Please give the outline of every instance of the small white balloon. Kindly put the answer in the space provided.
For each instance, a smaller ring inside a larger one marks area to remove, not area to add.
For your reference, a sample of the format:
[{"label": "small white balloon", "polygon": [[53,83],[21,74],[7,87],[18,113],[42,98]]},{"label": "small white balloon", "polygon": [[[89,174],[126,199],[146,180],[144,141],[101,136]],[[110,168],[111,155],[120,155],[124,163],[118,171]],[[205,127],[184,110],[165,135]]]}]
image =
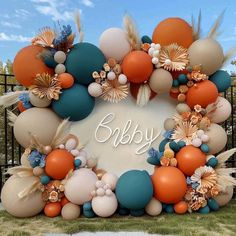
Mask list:
[{"label": "small white balloon", "polygon": [[90,84],[89,83],[88,89],[88,93],[93,97],[97,97],[101,96],[103,92],[102,90],[102,86],[99,84],[95,82],[94,82]]},{"label": "small white balloon", "polygon": [[194,138],[192,141],[192,145],[195,147],[200,147],[202,143],[202,140],[199,138]]},{"label": "small white balloon", "polygon": [[170,59],[166,59],[165,61],[165,65],[171,65],[172,63]]},{"label": "small white balloon", "polygon": [[107,189],[105,193],[107,196],[111,196],[112,194],[112,193],[111,189]]},{"label": "small white balloon", "polygon": [[111,190],[114,190],[116,186],[117,180],[118,182],[118,178],[115,174],[109,173],[105,173],[102,177],[102,178],[101,180],[107,184],[109,184],[111,188]]},{"label": "small white balloon", "polygon": [[96,186],[97,188],[101,188],[106,184],[102,181],[100,180],[96,182]]},{"label": "small white balloon", "polygon": [[80,154],[78,155],[83,156],[86,158],[88,157],[87,152],[84,150],[80,150]]},{"label": "small white balloon", "polygon": [[145,208],[146,213],[151,216],[155,216],[159,215],[162,211],[162,206],[161,202],[154,198],[151,199],[151,200]]},{"label": "small white balloon", "polygon": [[124,84],[128,83],[127,82],[127,78],[126,75],[122,74],[121,73],[118,77],[118,82],[123,85]]},{"label": "small white balloon", "polygon": [[153,47],[150,47],[148,51],[148,54],[151,56],[153,56],[153,54],[155,50]]},{"label": "small white balloon", "polygon": [[58,74],[59,75],[65,72],[66,70],[66,68],[64,64],[58,64],[55,68],[55,74]]},{"label": "small white balloon", "polygon": [[151,43],[150,47],[151,45],[151,48],[155,48],[156,43],[155,45],[155,43]]},{"label": "small white balloon", "polygon": [[54,59],[57,63],[62,64],[65,62],[66,58],[66,54],[62,51],[57,51],[54,55]]},{"label": "small white balloon", "polygon": [[159,60],[157,57],[153,57],[152,60],[153,65],[154,64],[158,64]]},{"label": "small white balloon", "polygon": [[79,156],[80,154],[79,150],[75,149],[74,149],[70,151],[73,156]]},{"label": "small white balloon", "polygon": [[73,138],[69,138],[66,142],[65,144],[65,148],[69,151],[71,151],[71,150],[76,148],[77,144],[77,140]]},{"label": "small white balloon", "polygon": [[160,50],[161,46],[160,44],[155,44],[154,48],[156,49],[154,50]]},{"label": "small white balloon", "polygon": [[202,136],[204,135],[204,131],[203,130],[199,130],[197,131],[197,135],[200,139],[201,137]]},{"label": "small white balloon", "polygon": [[107,75],[108,80],[114,80],[116,78],[116,74],[112,71],[110,71]]},{"label": "small white balloon", "polygon": [[202,142],[204,142],[205,143],[209,141],[209,136],[205,134],[204,133],[201,137]]},{"label": "small white balloon", "polygon": [[105,190],[102,188],[98,188],[96,191],[97,196],[104,196],[105,194]]},{"label": "small white balloon", "polygon": [[154,50],[153,55],[153,57],[158,57],[159,55],[159,50]]},{"label": "small white balloon", "polygon": [[65,145],[64,144],[60,144],[59,147],[59,149],[65,149]]}]

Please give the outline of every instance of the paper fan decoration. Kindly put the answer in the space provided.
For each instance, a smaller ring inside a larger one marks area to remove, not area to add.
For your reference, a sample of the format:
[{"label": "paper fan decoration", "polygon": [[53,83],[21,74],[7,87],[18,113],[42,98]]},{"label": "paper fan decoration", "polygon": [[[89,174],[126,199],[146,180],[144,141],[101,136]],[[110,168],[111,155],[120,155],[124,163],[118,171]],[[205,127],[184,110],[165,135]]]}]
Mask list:
[{"label": "paper fan decoration", "polygon": [[167,46],[163,46],[161,49],[159,61],[160,61],[160,66],[167,70],[172,71],[180,71],[185,69],[189,61],[188,56],[187,49],[184,48],[175,43],[174,43]]},{"label": "paper fan decoration", "polygon": [[34,45],[38,45],[44,47],[49,47],[53,48],[54,47],[53,42],[56,36],[56,34],[54,30],[49,27],[45,27],[41,29],[40,28],[38,35],[36,37],[32,39],[32,44]]},{"label": "paper fan decoration", "polygon": [[42,74],[38,74],[35,79],[34,81],[34,85],[30,86],[29,90],[33,92],[32,93],[36,95],[40,98],[42,98],[47,97],[49,100],[54,99],[58,101],[61,88],[60,83],[55,75],[53,78],[50,74],[44,73]]}]

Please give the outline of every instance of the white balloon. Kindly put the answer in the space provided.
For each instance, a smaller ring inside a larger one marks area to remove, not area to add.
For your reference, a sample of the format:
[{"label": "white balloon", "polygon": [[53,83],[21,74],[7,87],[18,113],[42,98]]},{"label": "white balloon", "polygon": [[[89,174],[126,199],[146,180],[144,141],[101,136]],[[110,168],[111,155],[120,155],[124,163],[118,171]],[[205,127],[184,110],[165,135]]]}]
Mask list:
[{"label": "white balloon", "polygon": [[231,106],[231,105],[228,100],[222,97],[218,97],[216,103],[217,103],[216,110],[209,114],[209,116],[208,116],[213,123],[219,123],[223,122],[228,119],[231,114],[232,109]]},{"label": "white balloon", "polygon": [[66,58],[66,54],[62,51],[57,51],[54,55],[54,59],[57,63],[62,64],[65,62]]},{"label": "white balloon", "polygon": [[92,170],[85,168],[81,168],[79,169],[74,171],[72,177],[69,178],[65,185],[65,195],[69,201],[73,203],[78,205],[82,205],[86,202],[91,201],[92,197],[91,193],[96,189],[95,184],[98,179],[96,175]]},{"label": "white balloon", "polygon": [[92,199],[92,208],[93,210],[98,216],[103,217],[108,217],[114,214],[117,208],[118,204],[116,197],[114,193],[110,194],[112,195],[106,196],[108,195],[101,196],[97,196]]},{"label": "white balloon", "polygon": [[80,215],[80,208],[79,206],[72,203],[68,203],[64,205],[61,212],[62,218],[66,220],[72,220],[77,219]]},{"label": "white balloon", "polygon": [[58,64],[55,68],[55,73],[59,75],[60,74],[64,73],[66,70],[66,68],[64,64]]},{"label": "white balloon", "polygon": [[89,84],[88,89],[88,93],[93,97],[100,97],[98,96],[102,95],[102,86],[99,84],[95,82],[92,82],[94,83]]},{"label": "white balloon", "polygon": [[105,173],[102,177],[102,178],[101,180],[107,184],[109,184],[109,185],[111,188],[111,190],[114,190],[116,186],[117,180],[118,182],[118,178],[115,174],[109,173]]},{"label": "white balloon", "polygon": [[220,207],[225,205],[232,199],[233,195],[233,186],[228,186],[227,188],[226,186],[226,191],[221,193],[215,197],[213,198],[216,200]]},{"label": "white balloon", "polygon": [[130,52],[131,48],[127,35],[125,31],[119,28],[109,28],[102,33],[99,40],[99,46],[101,50],[104,54],[107,59],[112,58],[113,58],[119,62],[120,61],[124,58],[124,56]]},{"label": "white balloon", "polygon": [[154,198],[151,199],[151,200],[145,208],[146,213],[151,216],[155,216],[159,215],[162,211],[162,206],[161,202]]},{"label": "white balloon", "polygon": [[51,103],[51,99],[50,101],[47,97],[41,98],[40,98],[36,95],[31,92],[30,91],[29,96],[30,102],[33,106],[41,108],[48,107]]}]

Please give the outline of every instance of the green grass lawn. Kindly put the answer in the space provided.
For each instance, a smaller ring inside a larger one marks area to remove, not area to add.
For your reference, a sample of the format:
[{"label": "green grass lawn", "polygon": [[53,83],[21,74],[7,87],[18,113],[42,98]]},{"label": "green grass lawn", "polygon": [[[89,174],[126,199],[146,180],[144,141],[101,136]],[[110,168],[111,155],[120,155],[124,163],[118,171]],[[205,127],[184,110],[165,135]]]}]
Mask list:
[{"label": "green grass lawn", "polygon": [[27,219],[22,219],[14,218],[4,211],[0,211],[0,235],[10,236],[37,235],[42,235],[45,233],[67,233],[71,234],[83,231],[143,231],[154,234],[155,233],[177,235],[184,235],[188,236],[195,235],[205,235],[210,236],[225,235],[236,235],[236,201],[232,201],[232,202],[218,211],[206,215],[198,214],[199,213],[181,215],[171,214],[162,214],[157,217],[151,217],[147,216],[139,217],[125,217],[117,216],[107,219],[97,218],[89,219],[82,217],[72,221],[64,221],[61,217],[49,218],[42,215]]}]

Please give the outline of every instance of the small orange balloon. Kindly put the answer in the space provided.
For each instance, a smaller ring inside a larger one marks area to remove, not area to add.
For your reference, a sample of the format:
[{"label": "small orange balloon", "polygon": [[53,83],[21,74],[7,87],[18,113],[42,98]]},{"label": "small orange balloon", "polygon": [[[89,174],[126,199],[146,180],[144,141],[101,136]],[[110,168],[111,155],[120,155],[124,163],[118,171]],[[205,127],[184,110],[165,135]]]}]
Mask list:
[{"label": "small orange balloon", "polygon": [[188,204],[184,201],[181,201],[179,202],[174,205],[174,209],[175,213],[180,214],[185,214],[187,212],[188,208]]},{"label": "small orange balloon", "polygon": [[127,77],[130,82],[135,83],[141,83],[148,80],[153,70],[153,66],[151,58],[146,52],[140,51],[133,51],[129,53],[128,53],[123,60],[122,64],[122,68],[123,72]]},{"label": "small orange balloon", "polygon": [[204,80],[204,81],[194,84],[194,86],[193,86],[188,90],[186,98],[186,102],[192,109],[196,104],[200,105],[204,108],[205,108],[210,104],[215,102],[218,96],[218,92],[217,88],[215,84],[208,80]]},{"label": "small orange balloon", "polygon": [[188,145],[184,147],[176,154],[176,158],[178,163],[178,167],[182,172],[188,176],[189,176],[193,175],[196,169],[200,167],[205,165],[206,161],[206,155],[198,148],[191,145]]},{"label": "small orange balloon", "polygon": [[26,86],[27,87],[33,84],[34,82],[35,77],[37,74],[48,73],[52,75],[54,74],[54,70],[46,66],[44,62],[40,59],[39,54],[42,52],[43,48],[39,46],[30,45],[30,46],[25,47],[18,52],[14,60],[13,65],[13,71],[17,81],[22,85]]},{"label": "small orange balloon", "polygon": [[[139,93],[139,88],[140,88],[142,84],[130,83],[130,92],[133,98],[136,99],[137,99],[138,91]],[[151,94],[149,99],[151,100],[152,99],[158,94],[156,93],[155,92],[151,90]]]},{"label": "small orange balloon", "polygon": [[193,31],[191,26],[184,20],[180,18],[167,18],[159,23],[156,27],[154,31],[152,36],[152,40],[154,43],[158,43],[162,46],[166,46],[173,43],[177,43],[179,45],[185,47],[183,48],[188,48],[193,42]]},{"label": "small orange balloon", "polygon": [[60,81],[61,88],[65,88],[64,89],[72,87],[74,83],[74,79],[72,75],[68,73],[61,73],[58,77],[59,83]]},{"label": "small orange balloon", "polygon": [[44,208],[44,214],[47,216],[53,218],[51,217],[55,217],[59,215],[60,215],[61,211],[61,207],[62,208],[60,203],[58,202],[51,202],[47,204],[46,205]]},{"label": "small orange balloon", "polygon": [[17,104],[17,107],[20,112],[21,113],[25,111],[27,109],[23,106],[23,102],[21,101],[20,100]]},{"label": "small orange balloon", "polygon": [[74,170],[74,159],[73,155],[66,150],[64,149],[55,149],[46,156],[45,171],[47,175],[54,179],[59,180],[60,180],[66,177],[66,176],[70,170]]},{"label": "small orange balloon", "polygon": [[60,200],[62,201],[60,202],[62,207],[65,205],[70,202],[66,197],[64,197]]},{"label": "small orange balloon", "polygon": [[153,185],[154,189],[154,197],[158,200],[164,203],[171,204],[179,202],[184,196],[186,192],[187,188],[186,179],[184,175],[178,168],[169,166],[167,167],[157,167],[156,165],[154,172],[154,173],[151,178],[152,178]]}]

